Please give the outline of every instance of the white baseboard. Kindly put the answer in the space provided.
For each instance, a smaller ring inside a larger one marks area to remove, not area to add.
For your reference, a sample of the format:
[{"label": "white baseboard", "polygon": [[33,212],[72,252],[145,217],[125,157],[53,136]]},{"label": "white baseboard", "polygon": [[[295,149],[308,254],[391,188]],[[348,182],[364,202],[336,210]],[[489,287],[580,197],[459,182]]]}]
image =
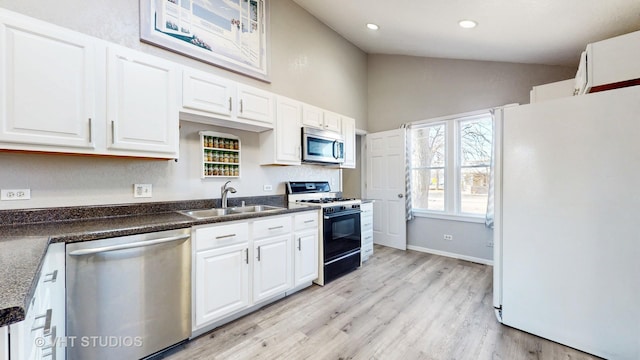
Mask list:
[{"label": "white baseboard", "polygon": [[486,265],[493,266],[493,261],[486,259],[474,257],[449,252],[438,250],[417,246],[411,245],[407,245],[407,249],[437,255],[463,260],[482,264]]}]

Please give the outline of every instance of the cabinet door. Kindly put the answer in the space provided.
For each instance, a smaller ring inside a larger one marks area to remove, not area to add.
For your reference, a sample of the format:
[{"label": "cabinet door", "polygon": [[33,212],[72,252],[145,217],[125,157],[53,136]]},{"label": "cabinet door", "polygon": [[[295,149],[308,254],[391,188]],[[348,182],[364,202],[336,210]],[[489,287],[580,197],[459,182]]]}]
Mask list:
[{"label": "cabinet door", "polygon": [[253,279],[254,287],[253,297],[255,302],[267,299],[275,295],[281,294],[290,288],[292,276],[291,275],[291,234],[287,234],[279,236],[260,240],[254,242],[254,275]]},{"label": "cabinet door", "polygon": [[235,85],[231,81],[208,74],[189,69],[185,69],[183,73],[182,83],[183,89],[182,107],[186,108],[203,111],[217,115],[221,115],[225,118],[231,118],[233,110],[233,98],[235,94]]},{"label": "cabinet door", "polygon": [[238,85],[237,95],[238,101],[237,118],[242,119],[251,120],[273,125],[273,104],[274,98],[272,93],[243,85]]},{"label": "cabinet door", "polygon": [[342,135],[344,139],[344,144],[345,160],[343,164],[341,164],[341,168],[356,168],[356,142],[355,123],[355,119],[344,117],[343,116],[341,120],[342,130]]},{"label": "cabinet door", "polygon": [[246,243],[230,246],[196,253],[195,260],[195,299],[194,330],[198,329],[211,322],[222,318],[249,305],[249,281],[248,248]]},{"label": "cabinet door", "polygon": [[8,330],[8,326],[2,326],[4,327],[0,327],[0,360],[9,360],[9,343]]},{"label": "cabinet door", "polygon": [[118,46],[108,46],[108,97],[107,116],[110,138],[108,149],[123,150],[122,155],[139,155],[148,154],[153,157],[174,158],[178,155],[179,124],[176,87],[176,70],[174,64],[165,60]]},{"label": "cabinet door", "polygon": [[304,103],[303,108],[303,117],[302,121],[303,125],[312,127],[322,129],[324,128],[323,121],[323,110],[314,106],[309,105]]},{"label": "cabinet door", "polygon": [[[95,84],[96,80],[95,55],[95,40],[77,33],[17,15],[0,12],[0,83],[2,87],[0,94],[0,140],[2,148],[33,150],[48,150],[48,145],[52,151],[64,151],[69,148],[73,152],[86,152],[94,147],[91,131],[93,121],[95,127]],[[31,148],[14,144],[31,144],[45,147]]]},{"label": "cabinet door", "polygon": [[301,145],[301,104],[293,100],[281,98],[279,98],[277,103],[276,112],[276,126],[275,130],[276,136],[276,161],[283,162],[300,163],[301,157],[300,151]]},{"label": "cabinet door", "polygon": [[340,133],[342,131],[341,122],[341,116],[338,114],[327,111],[324,111],[324,129],[327,130],[336,132]]},{"label": "cabinet door", "polygon": [[310,282],[314,280],[318,277],[318,228],[309,230],[295,234],[295,286]]}]

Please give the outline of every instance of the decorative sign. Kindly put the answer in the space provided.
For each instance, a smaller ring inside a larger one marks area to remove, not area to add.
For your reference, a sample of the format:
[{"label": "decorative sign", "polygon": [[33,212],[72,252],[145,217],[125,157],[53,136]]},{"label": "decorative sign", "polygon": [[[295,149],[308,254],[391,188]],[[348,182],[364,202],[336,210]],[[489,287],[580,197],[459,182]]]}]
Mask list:
[{"label": "decorative sign", "polygon": [[269,61],[268,46],[268,0],[140,0],[140,24],[141,40],[196,59],[268,82]]}]

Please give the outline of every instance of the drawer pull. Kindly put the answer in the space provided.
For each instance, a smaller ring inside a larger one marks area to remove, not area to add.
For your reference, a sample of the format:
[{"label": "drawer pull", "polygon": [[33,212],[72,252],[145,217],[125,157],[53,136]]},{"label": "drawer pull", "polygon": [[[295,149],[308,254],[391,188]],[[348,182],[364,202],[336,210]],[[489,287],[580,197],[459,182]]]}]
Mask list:
[{"label": "drawer pull", "polygon": [[[57,279],[58,270],[54,270],[53,272],[45,274],[45,278],[43,281],[44,282],[48,282],[55,283]],[[50,278],[46,278],[47,277],[49,277],[50,275]]]},{"label": "drawer pull", "polygon": [[235,234],[227,234],[229,235],[216,236],[216,239],[222,239],[227,238],[234,237],[237,235]]},{"label": "drawer pull", "polygon": [[271,231],[272,230],[280,229],[284,227],[285,226],[282,225],[274,227],[270,227],[267,229]]},{"label": "drawer pull", "polygon": [[303,222],[305,223],[311,223],[315,221],[314,219],[310,219],[312,220],[307,220]]},{"label": "drawer pull", "polygon": [[45,323],[41,326],[37,326],[32,328],[31,331],[34,331],[40,329],[44,329],[43,332],[44,336],[47,336],[51,334],[51,325],[52,313],[52,309],[48,309],[44,315],[40,315],[35,317],[35,319],[38,319],[45,318]]}]

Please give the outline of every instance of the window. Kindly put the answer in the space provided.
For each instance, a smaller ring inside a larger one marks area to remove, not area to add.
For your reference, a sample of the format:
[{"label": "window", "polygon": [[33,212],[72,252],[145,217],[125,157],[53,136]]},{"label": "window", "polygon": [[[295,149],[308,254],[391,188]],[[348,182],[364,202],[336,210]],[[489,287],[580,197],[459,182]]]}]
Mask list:
[{"label": "window", "polygon": [[486,213],[488,196],[493,137],[493,119],[487,111],[473,116],[456,117],[443,120],[412,125],[410,133],[411,190],[413,211],[427,213],[445,215],[483,217]]}]

